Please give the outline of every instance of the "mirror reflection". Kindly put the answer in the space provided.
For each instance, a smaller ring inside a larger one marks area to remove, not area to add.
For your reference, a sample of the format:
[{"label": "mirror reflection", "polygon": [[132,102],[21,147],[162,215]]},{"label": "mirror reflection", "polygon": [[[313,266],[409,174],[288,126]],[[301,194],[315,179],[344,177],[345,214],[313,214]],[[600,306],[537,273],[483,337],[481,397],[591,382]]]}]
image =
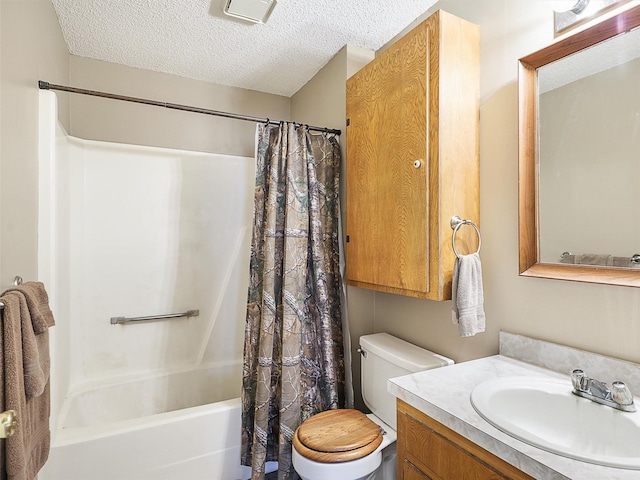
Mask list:
[{"label": "mirror reflection", "polygon": [[611,266],[609,267],[640,269],[640,113],[640,29],[636,29],[546,65],[538,68],[538,172],[539,262]]}]

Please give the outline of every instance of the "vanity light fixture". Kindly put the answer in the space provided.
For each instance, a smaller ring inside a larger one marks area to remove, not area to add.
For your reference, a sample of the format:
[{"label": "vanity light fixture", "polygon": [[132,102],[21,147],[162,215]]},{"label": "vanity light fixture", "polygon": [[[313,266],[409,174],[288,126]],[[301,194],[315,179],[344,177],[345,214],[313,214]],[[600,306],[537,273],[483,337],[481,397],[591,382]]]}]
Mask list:
[{"label": "vanity light fixture", "polygon": [[557,1],[554,10],[554,31],[556,36],[560,35],[571,29],[583,24],[610,10],[619,6],[630,0],[573,0],[571,1]]},{"label": "vanity light fixture", "polygon": [[253,23],[263,24],[266,23],[274,8],[278,0],[224,0],[223,14]]}]

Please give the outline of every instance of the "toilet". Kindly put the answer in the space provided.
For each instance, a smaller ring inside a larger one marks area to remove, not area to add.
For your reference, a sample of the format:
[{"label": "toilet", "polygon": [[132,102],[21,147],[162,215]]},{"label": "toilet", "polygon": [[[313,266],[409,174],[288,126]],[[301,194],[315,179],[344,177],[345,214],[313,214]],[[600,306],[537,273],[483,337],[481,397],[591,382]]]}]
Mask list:
[{"label": "toilet", "polygon": [[317,414],[303,422],[294,434],[292,459],[295,470],[303,480],[396,480],[396,398],[387,391],[387,379],[453,364],[452,360],[419,347],[386,333],[379,333],[360,337],[362,395],[365,403],[372,413],[366,415],[354,409],[330,410]]}]

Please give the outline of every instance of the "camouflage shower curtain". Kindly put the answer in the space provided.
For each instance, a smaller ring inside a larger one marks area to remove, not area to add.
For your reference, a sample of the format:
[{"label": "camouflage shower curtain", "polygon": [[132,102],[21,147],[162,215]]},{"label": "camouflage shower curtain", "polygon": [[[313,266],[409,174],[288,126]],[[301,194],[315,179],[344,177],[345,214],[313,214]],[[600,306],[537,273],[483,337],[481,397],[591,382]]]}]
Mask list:
[{"label": "camouflage shower curtain", "polygon": [[338,246],[340,149],[337,138],[325,134],[311,135],[305,126],[283,123],[279,125],[259,124],[257,128],[257,161],[254,220],[245,336],[242,401],[242,464],[252,466],[252,480],[264,479],[265,461],[278,461],[278,480],[298,479],[291,462],[292,437],[300,423],[320,411],[344,407],[344,363],[340,295],[341,283]]}]

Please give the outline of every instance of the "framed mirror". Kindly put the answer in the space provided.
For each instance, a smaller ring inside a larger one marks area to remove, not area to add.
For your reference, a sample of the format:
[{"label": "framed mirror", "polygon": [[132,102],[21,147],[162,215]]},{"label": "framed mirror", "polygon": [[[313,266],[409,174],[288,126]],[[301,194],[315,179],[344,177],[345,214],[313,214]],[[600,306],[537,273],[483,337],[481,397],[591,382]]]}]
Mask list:
[{"label": "framed mirror", "polygon": [[640,287],[640,28],[640,6],[630,9],[519,60],[519,275]]}]

